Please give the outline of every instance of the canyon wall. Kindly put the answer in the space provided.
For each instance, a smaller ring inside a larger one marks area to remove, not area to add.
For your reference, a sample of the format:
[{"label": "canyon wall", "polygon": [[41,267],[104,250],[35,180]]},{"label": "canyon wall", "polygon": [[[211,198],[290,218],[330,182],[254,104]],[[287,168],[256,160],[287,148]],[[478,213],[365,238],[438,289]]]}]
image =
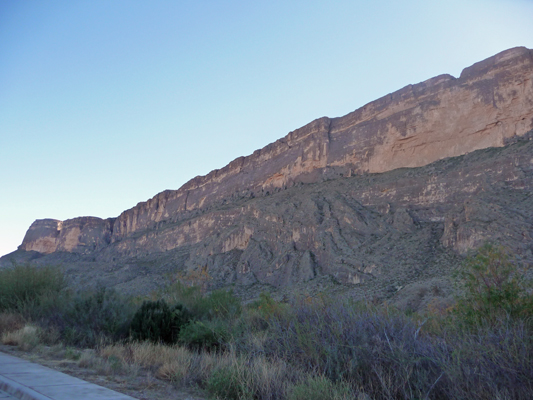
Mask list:
[{"label": "canyon wall", "polygon": [[109,244],[111,240],[111,236],[114,219],[108,219],[104,220],[96,217],[81,217],[62,221],[51,219],[45,219],[37,220],[32,224],[27,232],[21,245],[20,249],[28,251],[36,251],[41,253],[48,254],[57,251],[87,253],[103,247]]},{"label": "canyon wall", "polygon": [[[320,118],[246,157],[239,157],[223,168],[193,179],[176,191],[167,190],[121,214],[118,218],[105,220],[91,217],[74,218],[63,222],[49,219],[34,221],[19,249],[49,254],[55,252],[89,253],[114,244],[128,248],[132,234],[142,234],[147,242],[151,231],[174,224],[180,224],[182,230],[157,243],[158,250],[165,251],[181,246],[198,243],[221,230],[234,224],[241,210],[237,207],[231,212],[196,218],[223,204],[267,195],[304,183],[317,183],[335,178],[386,172],[402,168],[422,167],[436,161],[469,153],[479,149],[504,146],[506,142],[533,129],[533,51],[522,47],[508,50],[463,70],[459,78],[443,75],[404,88],[368,104],[344,117],[336,118]],[[247,247],[254,231],[244,229],[227,238],[225,248],[215,250],[222,253]],[[452,243],[453,222],[446,243]],[[188,219],[195,219],[187,225],[181,224]],[[142,247],[142,242],[136,241],[136,246]]]}]

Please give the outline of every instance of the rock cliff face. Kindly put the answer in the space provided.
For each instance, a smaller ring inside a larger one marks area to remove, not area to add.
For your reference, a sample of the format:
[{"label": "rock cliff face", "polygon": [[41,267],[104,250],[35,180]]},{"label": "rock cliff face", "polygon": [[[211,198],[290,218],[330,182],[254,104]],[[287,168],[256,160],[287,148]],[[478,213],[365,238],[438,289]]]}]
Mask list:
[{"label": "rock cliff face", "polygon": [[[377,278],[390,279],[395,264],[416,265],[406,276],[422,270],[429,261],[437,265],[480,244],[484,239],[501,237],[526,257],[531,257],[532,233],[530,192],[533,188],[531,146],[527,133],[533,129],[533,50],[515,47],[465,69],[459,78],[443,75],[409,86],[373,102],[343,117],[318,119],[247,157],[240,157],[221,169],[193,179],[176,191],[166,191],[122,213],[117,219],[77,218],[63,222],[49,219],[34,221],[18,251],[34,251],[52,256],[66,253],[89,257],[93,260],[120,268],[143,265],[177,267],[185,277],[201,269],[208,271],[215,284],[265,284],[281,287],[327,275],[344,284],[357,284]],[[463,159],[457,157],[482,149],[507,146],[513,149],[498,153],[489,149]]]},{"label": "rock cliff face", "polygon": [[479,149],[503,145],[506,138],[524,134],[533,128],[533,51],[515,47],[465,69],[458,79],[448,75],[442,75],[418,84],[409,86],[368,104],[346,116],[332,119],[325,117],[312,122],[247,157],[240,157],[222,169],[213,171],[206,176],[194,178],[177,191],[166,191],[120,215],[113,231],[113,242],[138,230],[146,229],[156,222],[177,216],[184,212],[199,209],[235,196],[257,196],[299,183],[311,183],[335,176],[383,172],[404,167],[419,167],[443,158],[457,156]]},{"label": "rock cliff face", "polygon": [[58,251],[63,252],[89,253],[110,243],[113,223],[115,219],[109,219],[105,220],[94,217],[80,217],[63,221],[48,219],[36,220],[30,227],[25,236],[20,248],[27,251],[36,251],[41,253],[48,254]]}]

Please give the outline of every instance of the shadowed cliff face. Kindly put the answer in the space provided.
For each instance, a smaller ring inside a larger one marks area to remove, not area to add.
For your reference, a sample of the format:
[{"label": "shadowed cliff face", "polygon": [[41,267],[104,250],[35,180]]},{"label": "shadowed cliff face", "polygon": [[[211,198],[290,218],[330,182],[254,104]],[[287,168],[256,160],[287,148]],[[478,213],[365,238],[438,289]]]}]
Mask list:
[{"label": "shadowed cliff face", "polygon": [[[43,258],[60,260],[68,252],[71,262],[92,262],[129,273],[118,284],[138,279],[139,268],[146,268],[153,273],[178,269],[185,279],[201,270],[210,272],[212,286],[235,284],[246,286],[254,284],[287,287],[327,276],[345,285],[376,282],[406,282],[428,272],[450,267],[457,256],[491,238],[504,241],[527,259],[531,258],[531,234],[532,149],[527,132],[533,129],[533,51],[515,47],[463,70],[459,79],[444,75],[407,87],[373,102],[339,119],[320,118],[247,157],[238,158],[222,169],[192,180],[176,191],[165,191],[112,219],[85,217],[65,221],[37,220],[29,229],[18,253],[33,251],[50,255]],[[488,149],[463,157],[456,157],[480,149]],[[509,147],[497,151],[489,147],[501,147],[509,143]]]}]

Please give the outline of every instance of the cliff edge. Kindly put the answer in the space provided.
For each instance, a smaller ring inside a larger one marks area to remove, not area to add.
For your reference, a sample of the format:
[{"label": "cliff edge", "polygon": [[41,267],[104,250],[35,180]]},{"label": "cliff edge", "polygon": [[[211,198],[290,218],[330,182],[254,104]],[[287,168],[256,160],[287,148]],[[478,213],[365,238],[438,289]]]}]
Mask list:
[{"label": "cliff edge", "polygon": [[[333,284],[367,298],[388,298],[407,285],[420,285],[420,293],[448,292],[442,281],[461,260],[462,255],[489,239],[506,246],[526,263],[533,264],[533,51],[522,47],[508,50],[463,70],[459,78],[443,75],[401,89],[340,118],[320,118],[277,141],[204,176],[194,178],[177,190],[167,190],[113,218],[80,217],[63,221],[48,219],[34,221],[17,251],[0,259],[0,266],[15,262],[63,265],[74,283],[80,287],[101,284],[136,293],[146,293],[165,285],[169,273],[193,284],[204,277],[209,288],[233,285],[241,296],[252,298],[262,290],[319,292]],[[419,304],[424,295],[416,294],[409,304]]]}]

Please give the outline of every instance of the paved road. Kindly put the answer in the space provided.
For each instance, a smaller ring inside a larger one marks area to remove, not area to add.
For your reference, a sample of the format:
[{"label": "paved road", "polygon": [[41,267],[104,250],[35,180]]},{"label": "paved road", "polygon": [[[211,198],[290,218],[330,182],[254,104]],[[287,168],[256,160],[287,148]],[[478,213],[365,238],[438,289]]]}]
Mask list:
[{"label": "paved road", "polygon": [[82,380],[34,363],[0,352],[0,400],[10,399],[31,400],[137,400],[132,397]]}]

